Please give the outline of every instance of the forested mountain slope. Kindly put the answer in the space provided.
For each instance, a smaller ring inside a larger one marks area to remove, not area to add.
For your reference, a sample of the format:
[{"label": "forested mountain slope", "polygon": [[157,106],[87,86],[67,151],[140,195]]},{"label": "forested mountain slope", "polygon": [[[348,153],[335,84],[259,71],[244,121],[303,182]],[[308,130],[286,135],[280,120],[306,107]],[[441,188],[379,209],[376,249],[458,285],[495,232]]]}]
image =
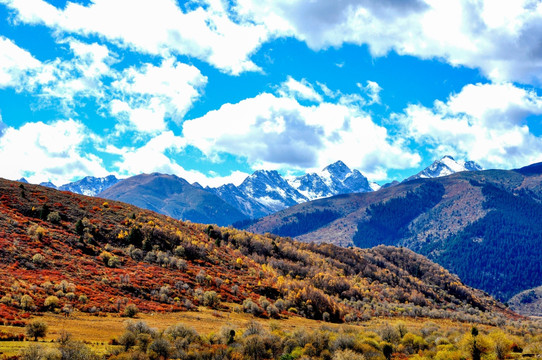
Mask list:
[{"label": "forested mountain slope", "polygon": [[299,205],[261,219],[247,229],[260,233],[278,233],[304,241],[330,242],[342,245],[354,245],[364,248],[381,244],[407,247],[428,257],[458,275],[469,285],[480,288],[503,300],[507,300],[518,292],[542,285],[542,224],[536,220],[542,218],[542,164],[536,164],[515,171],[495,170],[463,172],[440,178],[430,179],[417,179],[371,193],[345,195]]}]

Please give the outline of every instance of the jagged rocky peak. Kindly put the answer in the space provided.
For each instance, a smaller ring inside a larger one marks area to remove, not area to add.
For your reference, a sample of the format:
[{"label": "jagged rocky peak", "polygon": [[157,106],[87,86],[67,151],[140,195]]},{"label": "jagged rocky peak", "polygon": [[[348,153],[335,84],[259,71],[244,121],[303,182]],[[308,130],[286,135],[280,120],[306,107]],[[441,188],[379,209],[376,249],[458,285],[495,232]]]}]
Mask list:
[{"label": "jagged rocky peak", "polygon": [[288,182],[301,193],[311,200],[341,194],[373,191],[379,188],[378,184],[369,183],[366,177],[356,169],[352,170],[341,160],[327,166],[318,173],[310,173],[294,178],[289,179]]},{"label": "jagged rocky peak", "polygon": [[325,167],[322,171],[322,173],[326,173],[326,172],[339,179],[343,180],[349,175],[353,172],[352,171],[345,163],[340,160],[336,162]]},{"label": "jagged rocky peak", "polygon": [[308,200],[308,199],[294,188],[275,170],[258,170],[246,178],[238,188],[243,193],[249,198],[258,202],[264,206],[269,212],[275,212]]}]

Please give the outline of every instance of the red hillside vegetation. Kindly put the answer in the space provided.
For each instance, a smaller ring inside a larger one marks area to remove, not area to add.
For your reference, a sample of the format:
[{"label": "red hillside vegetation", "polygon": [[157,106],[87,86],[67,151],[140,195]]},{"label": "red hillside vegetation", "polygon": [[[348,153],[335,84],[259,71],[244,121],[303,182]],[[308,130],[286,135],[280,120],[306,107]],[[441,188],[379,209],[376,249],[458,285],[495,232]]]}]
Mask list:
[{"label": "red hillside vegetation", "polygon": [[367,319],[373,316],[420,316],[497,323],[515,315],[486,294],[463,285],[458,278],[425,258],[406,249],[390,247],[379,247],[371,249],[349,249],[327,244],[308,244],[270,235],[258,235],[234,229],[183,222],[122,203],[63,192],[43,187],[0,179],[0,316],[5,323],[14,324],[23,321],[29,312],[78,310],[93,313],[123,313],[128,304],[135,304],[140,311],[153,312],[193,310],[198,305],[249,312],[260,317],[300,316],[337,322]]}]

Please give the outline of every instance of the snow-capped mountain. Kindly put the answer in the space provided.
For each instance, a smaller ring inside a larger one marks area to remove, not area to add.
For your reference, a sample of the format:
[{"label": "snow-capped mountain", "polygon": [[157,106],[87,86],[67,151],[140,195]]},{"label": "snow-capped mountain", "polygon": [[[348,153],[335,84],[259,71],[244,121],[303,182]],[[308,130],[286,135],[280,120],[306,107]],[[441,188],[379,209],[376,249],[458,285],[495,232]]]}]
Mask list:
[{"label": "snow-capped mountain", "polygon": [[378,184],[368,182],[367,178],[361,174],[358,170],[352,170],[340,160],[326,167],[318,173],[310,173],[299,177],[288,179],[289,184],[310,200],[341,194],[374,191],[379,189]]},{"label": "snow-capped mountain", "polygon": [[439,160],[434,161],[431,165],[423,170],[417,174],[410,177],[405,180],[406,181],[422,178],[433,178],[445,176],[450,175],[454,173],[465,171],[478,171],[484,169],[474,161],[466,161],[460,160],[456,161],[452,156],[447,155]]},{"label": "snow-capped mountain", "polygon": [[309,199],[295,189],[276,171],[259,170],[248,176],[238,188],[247,198],[254,200],[262,205],[269,213],[279,211],[288,207],[307,201]]},{"label": "snow-capped mountain", "polygon": [[215,188],[206,187],[205,190],[213,193],[229,204],[237,208],[247,216],[251,218],[258,218],[310,200],[341,194],[357,192],[366,192],[378,190],[380,186],[374,183],[369,183],[365,177],[357,170],[351,170],[343,162],[339,161],[328,166],[318,173],[310,173],[302,176],[285,179],[276,171],[259,170],[249,176],[238,186],[228,184]]},{"label": "snow-capped mountain", "polygon": [[80,180],[60,186],[58,189],[62,190],[89,196],[94,196],[99,193],[112,186],[120,181],[114,175],[110,175],[105,177],[99,177],[87,176]]},{"label": "snow-capped mountain", "polygon": [[310,200],[334,195],[329,187],[320,176],[314,173],[310,173],[305,175],[293,178],[288,179],[288,183],[299,192]]},{"label": "snow-capped mountain", "polygon": [[[99,193],[110,187],[120,181],[113,175],[109,175],[105,177],[98,177],[88,176],[81,179],[77,181],[58,186],[49,181],[40,183],[39,185],[63,191],[67,191],[88,196],[94,196]],[[22,178],[17,181],[28,183],[28,181],[24,178]]]}]

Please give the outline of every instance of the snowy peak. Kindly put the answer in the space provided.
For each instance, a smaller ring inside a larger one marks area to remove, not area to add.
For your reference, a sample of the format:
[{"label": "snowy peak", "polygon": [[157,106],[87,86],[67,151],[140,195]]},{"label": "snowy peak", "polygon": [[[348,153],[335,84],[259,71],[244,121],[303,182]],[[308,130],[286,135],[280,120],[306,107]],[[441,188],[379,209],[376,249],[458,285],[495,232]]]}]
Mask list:
[{"label": "snowy peak", "polygon": [[259,218],[269,214],[270,212],[265,206],[243,192],[233,184],[229,183],[216,188],[206,187],[204,190],[211,192],[218,196],[227,203],[240,210],[242,213],[250,218]]},{"label": "snowy peak", "polygon": [[465,161],[461,160],[457,161],[450,155],[447,155],[439,160],[434,161],[431,165],[423,170],[417,174],[410,177],[405,180],[406,181],[422,178],[433,178],[445,176],[450,175],[454,173],[465,171],[478,171],[483,169],[482,167],[473,161]]},{"label": "snowy peak", "polygon": [[105,177],[99,177],[87,176],[80,180],[60,186],[58,190],[68,191],[88,196],[94,196],[119,182],[119,180],[114,175],[110,175]]},{"label": "snowy peak", "polygon": [[237,188],[249,198],[256,201],[261,204],[272,212],[278,211],[308,200],[308,199],[291,186],[277,171],[258,170],[244,180],[242,184]]},{"label": "snowy peak", "polygon": [[52,182],[48,181],[49,182],[42,182],[38,185],[54,189],[58,189],[58,187],[54,184]]},{"label": "snowy peak", "polygon": [[480,165],[473,161],[466,161],[465,163],[464,161],[464,166],[466,170],[467,171],[479,171],[484,169],[480,166]]},{"label": "snowy peak", "polygon": [[258,218],[310,200],[348,193],[373,191],[379,188],[378,184],[368,182],[366,178],[357,170],[352,170],[340,160],[326,167],[318,173],[309,173],[301,176],[285,179],[275,170],[259,170],[250,175],[238,186],[228,184],[215,188],[205,188],[206,191],[214,193],[226,202],[240,210],[245,215],[251,218]]},{"label": "snowy peak", "polygon": [[366,177],[361,174],[358,170],[351,170],[343,161],[338,161],[330,165],[326,166],[323,170],[318,173],[311,173],[289,180],[289,183],[301,193],[311,200],[341,194],[374,191],[373,187],[377,189],[378,185],[369,183]]},{"label": "snowy peak", "polygon": [[343,162],[339,160],[339,161],[336,162],[327,166],[322,170],[321,174],[325,176],[333,177],[334,178],[342,181],[343,180],[352,173],[351,169]]},{"label": "snowy peak", "polygon": [[302,176],[289,179],[288,182],[290,185],[310,200],[331,196],[333,195],[333,193],[322,177],[314,173],[310,173]]}]

